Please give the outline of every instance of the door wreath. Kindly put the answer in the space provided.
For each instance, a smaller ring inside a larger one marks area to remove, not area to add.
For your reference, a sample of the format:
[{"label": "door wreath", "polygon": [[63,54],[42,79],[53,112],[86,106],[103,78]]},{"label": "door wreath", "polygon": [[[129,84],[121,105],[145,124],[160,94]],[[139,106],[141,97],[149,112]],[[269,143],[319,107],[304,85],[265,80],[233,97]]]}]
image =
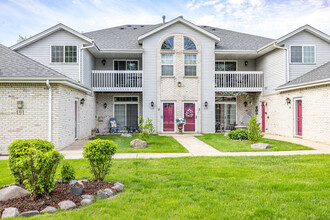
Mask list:
[{"label": "door wreath", "polygon": [[188,109],[185,113],[185,117],[187,118],[191,118],[194,117],[194,112],[190,109]]}]

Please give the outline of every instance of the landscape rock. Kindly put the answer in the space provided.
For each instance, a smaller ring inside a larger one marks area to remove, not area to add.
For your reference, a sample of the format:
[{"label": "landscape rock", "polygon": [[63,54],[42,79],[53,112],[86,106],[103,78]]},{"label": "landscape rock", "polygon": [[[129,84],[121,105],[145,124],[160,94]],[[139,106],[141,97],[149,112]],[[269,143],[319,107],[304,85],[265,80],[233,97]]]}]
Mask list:
[{"label": "landscape rock", "polygon": [[268,144],[264,143],[255,143],[257,144],[253,144],[252,143],[251,148],[262,149],[269,149],[272,147]]},{"label": "landscape rock", "polygon": [[121,137],[132,137],[132,135],[130,134],[121,134]]},{"label": "landscape rock", "polygon": [[113,185],[118,186],[116,187],[120,189],[121,192],[123,190],[124,186],[125,185],[118,181],[113,183],[115,184]]},{"label": "landscape rock", "polygon": [[134,140],[130,142],[130,146],[133,148],[146,148],[147,146],[147,142],[143,141],[139,139],[134,139]]},{"label": "landscape rock", "polygon": [[107,189],[104,190],[104,191],[108,197],[112,197],[114,194],[112,190],[107,188]]},{"label": "landscape rock", "polygon": [[2,219],[4,218],[17,217],[19,214],[19,212],[17,208],[11,207],[10,208],[6,208],[3,212],[2,215]]},{"label": "landscape rock", "polygon": [[106,199],[107,197],[107,195],[104,191],[100,190],[97,192],[97,198],[102,199]]},{"label": "landscape rock", "polygon": [[13,185],[8,187],[7,187],[0,190],[0,201],[6,201],[12,199],[21,198],[30,195],[30,193],[24,189],[18,186]]},{"label": "landscape rock", "polygon": [[82,195],[81,197],[84,199],[88,199],[94,201],[94,199],[95,201],[94,196],[90,195]]},{"label": "landscape rock", "polygon": [[58,210],[56,208],[51,206],[48,206],[39,213],[54,213]]},{"label": "landscape rock", "polygon": [[58,204],[60,208],[60,209],[65,210],[67,210],[72,209],[76,207],[76,204],[73,202],[69,200],[64,200],[66,201],[63,201],[59,203]]},{"label": "landscape rock", "polygon": [[39,214],[39,211],[35,210],[31,211],[22,212],[20,215],[23,217],[27,217],[34,216]]},{"label": "landscape rock", "polygon": [[81,205],[84,206],[88,205],[92,203],[93,203],[93,201],[89,199],[84,199],[81,201]]}]

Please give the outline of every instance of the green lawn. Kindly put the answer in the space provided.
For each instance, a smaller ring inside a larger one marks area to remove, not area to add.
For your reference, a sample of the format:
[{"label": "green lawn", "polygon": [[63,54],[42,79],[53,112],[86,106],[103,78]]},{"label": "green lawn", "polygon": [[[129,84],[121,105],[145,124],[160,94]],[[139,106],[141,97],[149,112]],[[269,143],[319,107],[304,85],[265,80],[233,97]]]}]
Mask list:
[{"label": "green lawn", "polygon": [[[113,160],[112,173],[105,180],[110,181],[119,180],[125,184],[124,192],[114,199],[98,201],[91,205],[77,210],[67,211],[62,211],[52,215],[47,215],[47,219],[330,219],[330,155],[308,155],[302,156],[242,157],[194,157],[180,158]],[[76,170],[78,178],[90,178],[91,175],[87,167],[87,160],[69,160]],[[13,183],[13,179],[8,176],[7,161],[0,161],[0,185]],[[34,217],[34,219],[45,219],[45,215]]]},{"label": "green lawn", "polygon": [[223,134],[204,134],[200,136],[196,136],[196,139],[197,138],[213,147],[218,150],[224,152],[236,152],[269,151],[282,151],[305,150],[311,150],[313,149],[302,145],[276,140],[263,138],[258,142],[263,143],[267,143],[269,144],[273,147],[269,149],[255,149],[250,147],[251,143],[248,141],[236,141],[228,139],[228,137]]},{"label": "green lawn", "polygon": [[120,137],[120,135],[113,134],[115,135],[106,135],[94,137],[93,139],[102,139],[111,140],[117,143],[118,144],[118,148],[117,153],[188,153],[188,151],[179,143],[172,137],[166,136],[159,136],[155,134],[150,137],[147,142],[149,147],[145,148],[131,148],[130,146],[130,142],[135,139],[138,138],[138,135],[133,135],[133,137]]}]

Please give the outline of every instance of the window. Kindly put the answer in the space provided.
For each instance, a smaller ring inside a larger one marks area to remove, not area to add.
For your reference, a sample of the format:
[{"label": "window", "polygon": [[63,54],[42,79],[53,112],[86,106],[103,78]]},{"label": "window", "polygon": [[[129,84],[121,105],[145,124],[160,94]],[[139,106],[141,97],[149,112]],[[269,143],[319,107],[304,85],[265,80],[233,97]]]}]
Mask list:
[{"label": "window", "polygon": [[184,50],[196,50],[196,46],[194,42],[189,38],[188,37],[184,37]]},{"label": "window", "polygon": [[170,37],[166,39],[163,43],[161,47],[162,50],[173,50],[174,48],[174,37]]},{"label": "window", "polygon": [[114,60],[114,70],[138,70],[138,61],[136,60]]},{"label": "window", "polygon": [[139,106],[138,101],[138,97],[114,97],[114,116],[119,124],[120,124],[120,130],[128,130],[132,128],[137,128],[138,124],[138,117],[139,119],[138,112],[138,108]]},{"label": "window", "polygon": [[138,97],[114,97],[114,102],[138,102]]},{"label": "window", "polygon": [[161,72],[162,76],[173,76],[174,71],[173,70],[173,54],[162,54],[161,57]]},{"label": "window", "polygon": [[315,46],[291,46],[291,63],[315,63]]},{"label": "window", "polygon": [[185,76],[196,76],[196,54],[185,54],[184,64],[185,64],[184,66]]},{"label": "window", "polygon": [[69,63],[76,63],[77,61],[77,46],[51,46],[51,62],[58,63],[64,63],[62,62]]},{"label": "window", "polygon": [[237,69],[237,63],[232,61],[218,61],[216,62],[215,63],[215,71],[236,71]]}]

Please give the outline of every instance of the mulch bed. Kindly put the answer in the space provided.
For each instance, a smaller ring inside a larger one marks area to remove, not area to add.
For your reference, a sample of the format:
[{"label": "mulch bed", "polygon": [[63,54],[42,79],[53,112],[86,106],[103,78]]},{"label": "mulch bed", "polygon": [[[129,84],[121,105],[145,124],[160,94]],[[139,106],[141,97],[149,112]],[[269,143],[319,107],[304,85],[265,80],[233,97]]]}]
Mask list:
[{"label": "mulch bed", "polygon": [[[4,209],[10,207],[14,207],[18,209],[20,213],[22,212],[36,210],[40,211],[49,206],[53,207],[58,208],[58,203],[65,200],[70,200],[74,202],[79,208],[80,203],[83,198],[80,196],[71,195],[70,190],[70,185],[67,183],[56,183],[55,186],[54,191],[49,194],[49,195],[42,198],[38,198],[37,200],[33,200],[31,196],[27,196],[22,198],[5,201],[0,201],[0,213],[2,213]],[[114,187],[114,183],[104,182],[99,182],[88,180],[90,181],[83,181],[84,187],[82,195],[96,195],[98,190],[103,189]],[[16,185],[25,188],[25,185],[14,184]],[[118,193],[114,189],[114,194]],[[7,187],[7,186],[0,188],[1,189]]]}]

